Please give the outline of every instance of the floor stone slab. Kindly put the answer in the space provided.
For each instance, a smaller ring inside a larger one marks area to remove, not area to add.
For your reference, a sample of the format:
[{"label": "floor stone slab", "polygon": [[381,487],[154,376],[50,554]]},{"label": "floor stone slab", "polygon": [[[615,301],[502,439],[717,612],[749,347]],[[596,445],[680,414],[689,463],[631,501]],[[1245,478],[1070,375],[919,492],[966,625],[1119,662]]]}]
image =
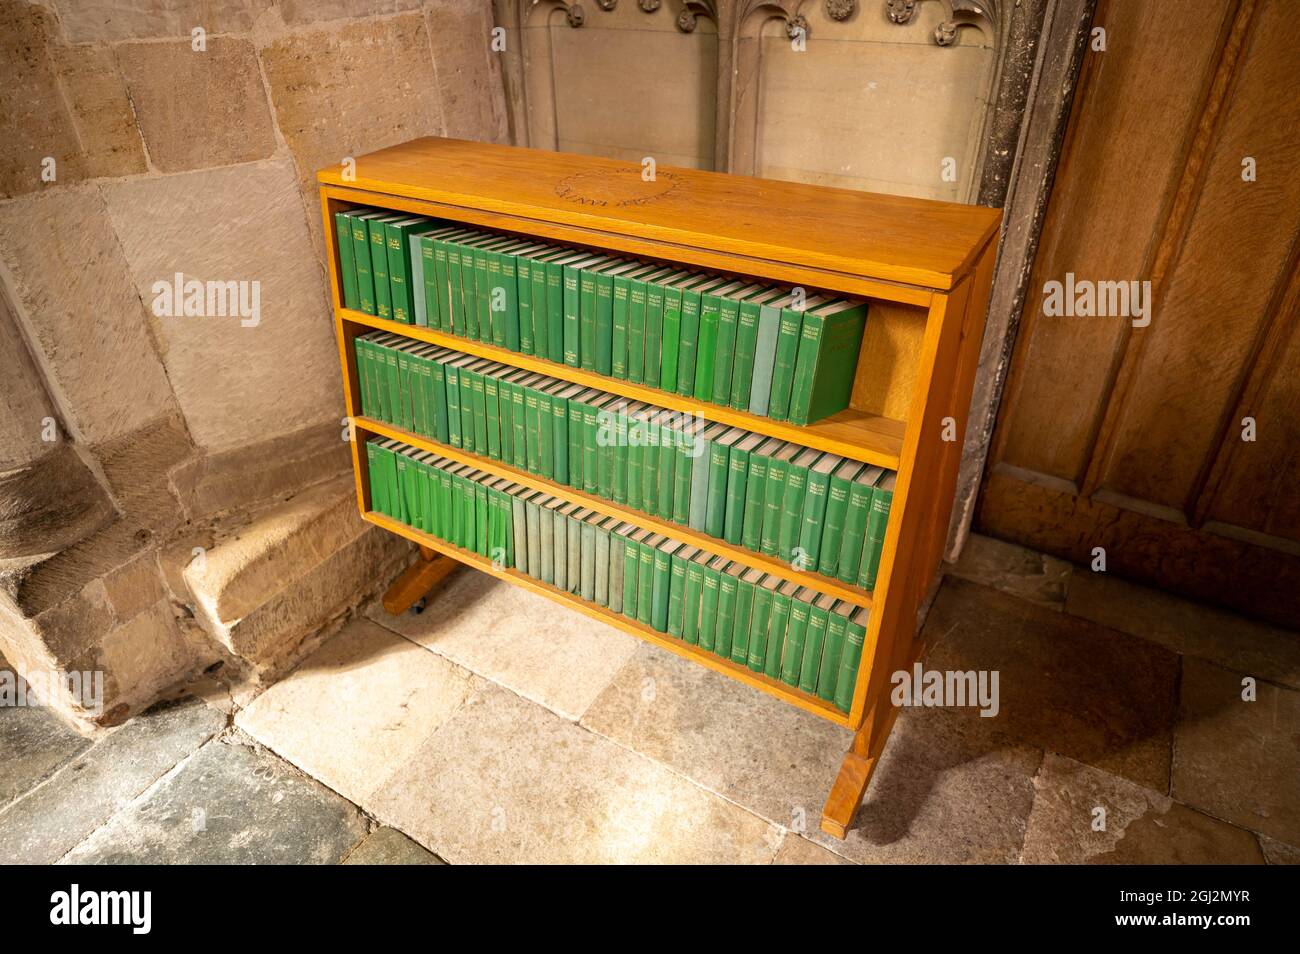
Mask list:
[{"label": "floor stone slab", "polygon": [[468,701],[385,786],[375,799],[374,815],[408,833],[451,863],[770,863],[779,846],[780,830],[653,762],[498,687],[488,687]]},{"label": "floor stone slab", "polygon": [[1262,864],[1265,860],[1254,834],[1191,809],[1163,795],[1106,772],[1063,757],[1049,754],[1035,780],[1035,802],[1030,815],[1022,861],[1034,864]]},{"label": "floor stone slab", "polygon": [[343,864],[348,865],[442,865],[446,863],[395,828],[383,827],[373,832],[349,854]]},{"label": "floor stone slab", "polygon": [[848,860],[794,833],[787,833],[772,864],[779,865],[845,865],[852,864]]},{"label": "floor stone slab", "polygon": [[1083,620],[1052,611],[978,585],[951,579],[945,581],[926,622],[926,636],[935,640],[923,664],[927,670],[952,671],[991,670],[999,673],[999,712],[994,718],[983,718],[974,707],[958,710],[966,717],[994,723],[1001,730],[1031,745],[1111,771],[1161,792],[1168,792],[1170,749],[1179,658],[1168,650]]},{"label": "floor stone slab", "polygon": [[387,777],[415,754],[421,743],[453,714],[480,681],[466,671],[365,619],[355,620],[301,664],[291,676],[271,687],[238,715],[236,722],[241,729],[298,767],[364,808]]},{"label": "floor stone slab", "polygon": [[1041,751],[1008,738],[989,725],[990,720],[969,719],[936,709],[908,709],[899,715],[859,810],[845,840],[836,839],[816,829],[820,818],[811,820],[809,838],[858,863],[952,864],[957,863],[1014,863],[1019,857],[1033,800],[1033,777],[1043,757]]},{"label": "floor stone slab", "polygon": [[1211,814],[1292,845],[1300,845],[1300,693],[1257,681],[1255,702],[1243,701],[1243,674],[1188,657],[1184,664],[1178,725],[1175,731],[1172,794],[1176,799]]},{"label": "floor stone slab", "polygon": [[1112,628],[1157,642],[1176,652],[1195,657],[1300,690],[1300,634],[1143,586],[1107,574],[1076,569],[1070,583],[1065,611]]},{"label": "floor stone slab", "polygon": [[0,863],[53,863],[221,729],[226,721],[220,713],[192,700],[154,707],[104,738],[57,772],[44,784],[0,811]]},{"label": "floor stone slab", "polygon": [[[33,705],[0,705],[0,779],[0,807],[29,791],[67,762],[89,747],[90,741],[72,730],[47,707]],[[0,656],[0,687],[14,686],[14,691],[18,691],[18,681]]]},{"label": "floor stone slab", "polygon": [[268,752],[235,742],[211,741],[161,782],[69,853],[63,864],[328,864],[340,862],[366,835],[366,821],[353,805]]},{"label": "floor stone slab", "polygon": [[818,824],[823,803],[835,779],[841,760],[853,741],[850,732],[702,666],[649,645],[641,647],[581,719],[584,726],[669,767],[776,824],[787,828]]},{"label": "floor stone slab", "polygon": [[1029,549],[979,534],[970,534],[956,564],[944,565],[948,575],[994,588],[1048,608],[1061,609],[1066,601],[1066,592],[1073,568],[1069,562]]},{"label": "floor stone slab", "polygon": [[1259,842],[1268,864],[1273,865],[1300,865],[1300,847],[1289,845],[1264,835],[1259,835]]},{"label": "floor stone slab", "polygon": [[461,665],[557,712],[568,719],[578,720],[641,643],[634,637],[520,588],[478,572],[462,570],[430,598],[427,609],[419,615],[390,616],[376,603],[367,612],[378,623]]}]

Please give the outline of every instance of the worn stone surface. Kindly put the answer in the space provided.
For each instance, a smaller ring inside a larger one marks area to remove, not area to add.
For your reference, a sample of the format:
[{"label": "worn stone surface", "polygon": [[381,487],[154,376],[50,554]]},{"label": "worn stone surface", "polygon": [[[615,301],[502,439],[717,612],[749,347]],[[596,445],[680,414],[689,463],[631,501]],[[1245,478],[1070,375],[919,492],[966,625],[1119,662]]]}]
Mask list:
[{"label": "worn stone surface", "polygon": [[322,21],[363,17],[379,14],[389,14],[418,9],[422,0],[324,0],[282,0],[279,5],[280,13],[285,23],[294,26]]},{"label": "worn stone surface", "polygon": [[315,262],[289,161],[277,160],[253,165],[120,183],[105,189],[108,207],[143,301],[153,305],[155,281],[171,285],[178,271],[188,280],[259,283],[260,317],[210,316],[151,317],[169,377],[195,443],[206,450],[225,450],[329,420],[338,421],[343,413],[337,351],[327,310],[325,287],[319,262]]},{"label": "worn stone surface", "polygon": [[[5,767],[0,776],[0,807],[31,790],[65,763],[83,752],[90,744],[88,740],[72,730],[49,709],[38,705],[14,705],[0,703],[0,763]],[[18,692],[18,680],[0,657],[0,690]]]},{"label": "worn stone surface", "polygon": [[446,863],[394,828],[382,827],[372,833],[351,852],[343,863],[347,865],[441,865]]},{"label": "worn stone surface", "polygon": [[778,865],[846,865],[852,862],[794,833],[787,833],[772,863]]},{"label": "worn stone surface", "polygon": [[1199,604],[1172,594],[1131,583],[1113,575],[1076,568],[1070,583],[1066,607],[1068,613],[1159,643],[1173,650],[1300,690],[1300,634],[1242,617],[1225,610]]},{"label": "worn stone surface", "polygon": [[775,856],[781,831],[740,808],[701,789],[672,772],[501,688],[490,687],[472,697],[394,774],[375,797],[375,816],[403,830],[451,863],[767,863]]},{"label": "worn stone surface", "polygon": [[464,670],[363,618],[352,622],[298,666],[294,673],[261,695],[237,717],[237,725],[268,748],[364,808],[389,775],[413,757],[424,740],[441,726],[482,682]]},{"label": "worn stone surface", "polygon": [[[126,79],[139,126],[153,167],[163,172],[177,172],[252,161],[269,157],[276,150],[275,136],[253,45],[248,39],[208,35],[206,51],[194,51],[189,39],[172,42],[136,42],[119,45],[115,52]],[[177,214],[177,219],[193,228],[195,222]]]},{"label": "worn stone surface", "polygon": [[165,598],[107,632],[93,654],[75,669],[102,669],[106,674],[106,708],[110,710],[127,706],[131,715],[150,701],[162,690],[186,673],[194,659],[177,623],[170,601]]},{"label": "worn stone surface", "polygon": [[820,814],[808,818],[808,837],[858,863],[1014,863],[1019,857],[1033,800],[1033,777],[1041,761],[1042,751],[998,733],[987,719],[971,719],[932,709],[906,709],[899,715],[858,812],[843,842],[819,831]]},{"label": "worn stone surface", "polygon": [[541,596],[478,572],[459,572],[430,601],[423,614],[392,617],[376,604],[366,610],[372,619],[472,671],[486,677],[570,719],[579,719],[633,653],[640,641],[609,626],[562,607]]},{"label": "worn stone surface", "polygon": [[[1049,753],[1035,781],[1035,800],[1029,820],[1022,861],[1035,864],[1262,864],[1265,859],[1253,834],[1176,803],[1168,797],[1101,770]],[[1104,830],[1095,830],[1097,808],[1104,809]]]},{"label": "worn stone surface", "polygon": [[491,32],[494,25],[491,6],[478,0],[432,0],[425,8],[429,34],[435,51],[434,60],[447,136],[480,141],[507,142],[508,137],[500,71],[500,55],[490,50]]},{"label": "worn stone surface", "polygon": [[1300,865],[1300,847],[1293,846],[1264,835],[1259,835],[1259,842],[1268,864],[1273,865]]},{"label": "worn stone surface", "polygon": [[366,834],[366,822],[354,806],[269,753],[242,744],[213,741],[205,745],[172,774],[90,836],[63,859],[66,864],[328,864],[339,863]]},{"label": "worn stone surface", "polygon": [[70,42],[113,41],[142,38],[190,37],[194,27],[203,27],[208,34],[244,32],[251,27],[260,12],[271,6],[272,0],[146,0],[123,3],[119,0],[56,0],[63,26]]},{"label": "worn stone surface", "polygon": [[185,515],[171,477],[174,472],[195,458],[196,451],[183,421],[178,414],[157,419],[127,436],[99,444],[93,450],[118,509],[142,525],[159,534],[165,534],[176,528]]},{"label": "worn stone surface", "polygon": [[44,456],[25,466],[0,474],[0,560],[15,560],[42,557],[79,542],[111,521],[115,515],[112,502],[85,462],[69,442],[59,441]]},{"label": "worn stone surface", "polygon": [[0,811],[0,862],[48,864],[56,861],[190,753],[222,728],[224,717],[199,703],[191,701],[152,709],[104,738],[58,771],[45,784]]},{"label": "worn stone surface", "polygon": [[125,83],[112,50],[98,45],[56,45],[49,48],[62,86],[64,98],[73,120],[82,154],[85,175],[89,178],[131,175],[145,172],[147,168],[143,145]]},{"label": "worn stone surface", "polygon": [[1066,590],[1073,568],[1068,562],[1031,550],[978,534],[971,534],[967,539],[957,564],[947,564],[945,572],[951,576],[988,586],[1049,608],[1062,609],[1066,599]]},{"label": "worn stone surface", "polygon": [[0,256],[12,277],[18,311],[30,332],[37,360],[52,388],[62,395],[61,405],[74,436],[93,444],[123,436],[176,409],[171,390],[150,336],[144,309],[98,190],[78,188],[25,197],[0,205]]},{"label": "worn stone surface", "polygon": [[1255,702],[1242,700],[1244,674],[1190,658],[1184,661],[1178,726],[1174,734],[1173,796],[1188,805],[1292,845],[1300,845],[1300,693],[1257,680]]},{"label": "worn stone surface", "polygon": [[678,772],[776,824],[791,828],[804,820],[815,823],[853,736],[846,730],[706,668],[652,646],[642,645],[585,714],[581,724]]},{"label": "worn stone surface", "polygon": [[926,637],[936,640],[924,663],[925,669],[946,671],[993,670],[999,672],[999,711],[996,717],[984,718],[973,708],[959,710],[965,717],[995,724],[1001,730],[1032,745],[1111,771],[1159,791],[1168,791],[1171,732],[1174,720],[1178,657],[1167,650],[1086,621],[1040,607],[975,584],[946,579],[925,624]]}]

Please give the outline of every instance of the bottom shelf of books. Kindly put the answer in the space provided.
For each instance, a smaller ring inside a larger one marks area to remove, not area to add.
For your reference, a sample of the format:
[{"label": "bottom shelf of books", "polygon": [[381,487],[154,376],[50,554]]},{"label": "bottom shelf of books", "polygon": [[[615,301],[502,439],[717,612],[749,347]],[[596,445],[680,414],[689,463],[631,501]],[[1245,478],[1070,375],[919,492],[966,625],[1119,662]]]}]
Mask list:
[{"label": "bottom shelf of books", "polygon": [[[365,519],[485,572],[502,577],[839,723],[847,726],[870,610],[835,598],[562,499],[397,442],[366,441],[371,509]],[[421,466],[411,466],[418,454]]]}]

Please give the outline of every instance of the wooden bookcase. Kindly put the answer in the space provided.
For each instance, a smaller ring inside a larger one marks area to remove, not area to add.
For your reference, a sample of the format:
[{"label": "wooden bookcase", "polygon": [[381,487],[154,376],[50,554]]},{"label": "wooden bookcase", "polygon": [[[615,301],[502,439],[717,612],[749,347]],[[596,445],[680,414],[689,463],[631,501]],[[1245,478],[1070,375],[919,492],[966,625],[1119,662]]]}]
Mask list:
[{"label": "wooden bookcase", "polygon": [[[673,168],[662,168],[647,182],[638,163],[428,137],[359,157],[353,175],[340,166],[318,173],[341,368],[353,431],[352,452],[362,518],[418,543],[426,558],[439,554],[512,582],[853,730],[854,737],[823,810],[822,829],[843,838],[861,800],[897,712],[889,702],[890,674],[911,665],[921,652],[918,628],[933,592],[946,535],[990,286],[1001,214],[998,210]],[[432,330],[347,310],[343,303],[333,213],[357,206],[387,208],[577,246],[869,299],[869,314],[849,409],[803,428],[714,405]],[[867,592],[488,459],[461,451],[360,415],[360,393],[352,339],[373,329],[380,329],[764,434],[898,471],[898,478],[875,590]],[[687,542],[872,610],[851,710],[846,714],[818,698],[551,587],[371,511],[364,441],[373,434],[396,439]],[[407,590],[445,572],[446,560],[434,559],[432,570],[413,568]]]}]

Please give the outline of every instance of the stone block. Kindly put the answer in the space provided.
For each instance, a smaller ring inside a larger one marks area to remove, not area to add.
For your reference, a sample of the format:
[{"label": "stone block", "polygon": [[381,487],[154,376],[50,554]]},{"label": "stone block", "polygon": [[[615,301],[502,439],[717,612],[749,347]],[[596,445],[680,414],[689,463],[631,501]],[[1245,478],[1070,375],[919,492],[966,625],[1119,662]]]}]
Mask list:
[{"label": "stone block", "polygon": [[433,0],[425,9],[447,136],[487,142],[508,142],[508,132],[499,54],[491,51],[491,31],[494,26],[491,5],[477,0]]},{"label": "stone block", "polygon": [[120,512],[132,521],[148,528],[156,534],[163,535],[175,529],[187,517],[172,481],[172,474],[195,458],[197,452],[179,415],[171,415],[153,421],[129,435],[95,446],[92,450],[108,483],[109,490]]},{"label": "stone block", "polygon": [[1022,547],[978,534],[970,534],[955,565],[945,565],[945,572],[949,575],[996,589],[1052,609],[1061,609],[1065,603],[1067,585],[1074,569],[1068,562]]},{"label": "stone block", "polygon": [[282,0],[279,6],[284,23],[295,26],[329,20],[350,19],[398,13],[418,9],[422,0]]},{"label": "stone block", "polygon": [[[253,161],[271,156],[277,146],[254,48],[249,39],[208,35],[205,50],[195,51],[189,39],[173,42],[136,42],[121,44],[115,52],[128,84],[137,119],[153,167],[164,172],[176,172]],[[179,217],[192,230],[195,220]],[[194,229],[200,236],[207,229]]]},{"label": "stone block", "polygon": [[394,828],[382,827],[372,833],[347,856],[344,865],[444,865],[444,861]]},{"label": "stone block", "polygon": [[[0,775],[0,808],[29,791],[87,748],[90,742],[70,728],[45,706],[29,705],[0,705],[0,761],[6,768]],[[0,680],[13,677],[0,660]],[[19,689],[17,681],[11,683],[15,692]]]},{"label": "stone block", "polygon": [[75,437],[92,445],[123,436],[176,410],[172,391],[150,335],[144,308],[98,190],[63,189],[54,192],[21,198],[0,205],[0,257],[12,277],[16,310],[35,351],[35,358],[52,390],[61,394],[67,424]]},{"label": "stone block", "polygon": [[112,49],[96,45],[78,45],[70,46],[54,44],[50,50],[76,130],[86,178],[125,176],[147,172],[143,145],[125,83]]},{"label": "stone block", "polygon": [[116,0],[56,0],[64,30],[70,42],[111,42],[130,39],[189,37],[194,27],[203,27],[208,34],[248,32],[259,15],[272,5],[273,0],[133,0],[129,4]]},{"label": "stone block", "polygon": [[249,305],[256,287],[260,309],[259,316],[150,317],[163,352],[166,370],[195,444],[208,451],[225,451],[328,420],[338,421],[343,412],[338,360],[322,269],[312,252],[290,162],[282,159],[246,166],[118,183],[105,189],[108,208],[142,300],[152,306],[156,281],[172,285],[177,272],[197,281],[243,282]]}]

